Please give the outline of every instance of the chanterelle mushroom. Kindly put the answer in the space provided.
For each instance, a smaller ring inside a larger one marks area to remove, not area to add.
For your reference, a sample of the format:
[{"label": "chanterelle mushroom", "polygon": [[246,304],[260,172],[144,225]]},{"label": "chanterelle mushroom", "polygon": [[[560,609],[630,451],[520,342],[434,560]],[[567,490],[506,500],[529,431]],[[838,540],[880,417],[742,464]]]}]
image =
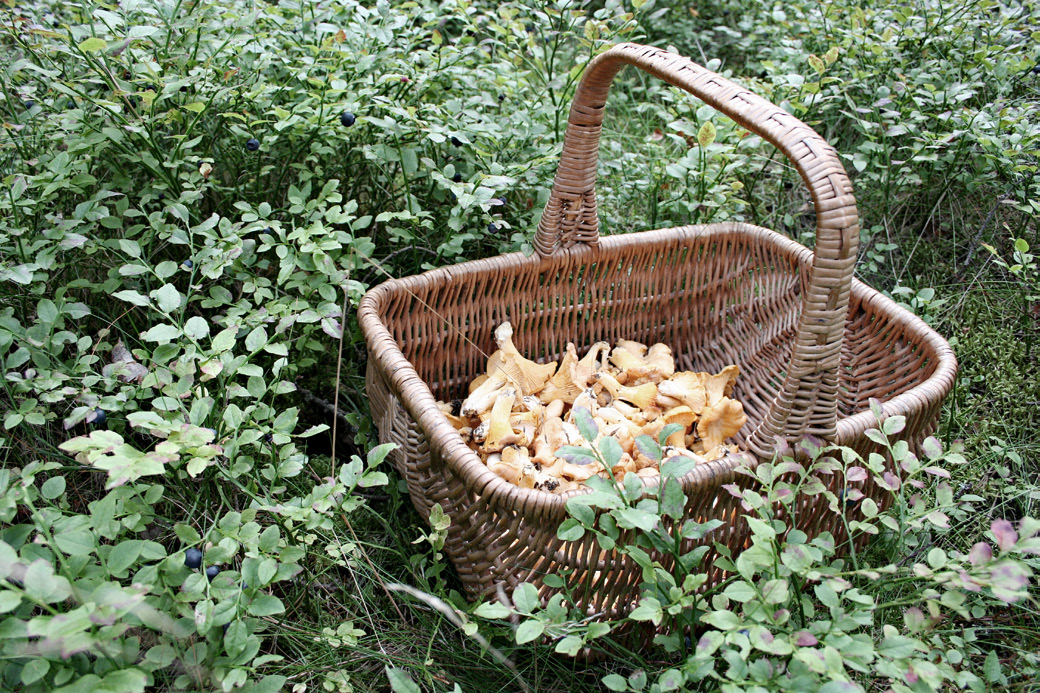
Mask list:
[{"label": "chanterelle mushroom", "polygon": [[501,451],[506,445],[511,445],[519,441],[519,436],[514,432],[510,420],[511,411],[515,398],[515,391],[511,388],[505,388],[498,397],[493,405],[488,423],[487,436],[481,448],[486,453]]},{"label": "chanterelle mushroom", "polygon": [[710,452],[722,444],[725,439],[736,434],[747,421],[747,417],[740,402],[723,396],[716,404],[702,413],[697,425],[697,433],[701,438],[705,453]]},{"label": "chanterelle mushroom", "polygon": [[504,322],[495,330],[494,335],[498,349],[489,357],[487,370],[490,376],[497,370],[502,370],[509,382],[518,388],[521,396],[538,394],[546,385],[556,369],[556,361],[546,364],[540,364],[523,357],[512,342],[513,328],[509,322]]},{"label": "chanterelle mushroom", "polygon": [[568,404],[573,403],[574,399],[586,388],[587,382],[581,378],[578,367],[579,361],[573,343],[567,343],[565,354],[557,371],[538,395],[540,400],[546,404],[558,400]]}]

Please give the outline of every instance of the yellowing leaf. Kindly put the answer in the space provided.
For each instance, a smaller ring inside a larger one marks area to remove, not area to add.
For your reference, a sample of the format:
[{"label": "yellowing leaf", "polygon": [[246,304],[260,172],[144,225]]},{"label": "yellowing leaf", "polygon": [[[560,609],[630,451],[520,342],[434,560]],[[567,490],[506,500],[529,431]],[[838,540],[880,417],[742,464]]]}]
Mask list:
[{"label": "yellowing leaf", "polygon": [[183,106],[184,109],[195,113],[200,113],[205,109],[205,104],[198,102],[192,102],[194,103],[187,104]]},{"label": "yellowing leaf", "polygon": [[107,42],[104,40],[96,37],[92,37],[85,40],[78,45],[79,49],[88,53],[94,53],[105,50],[108,46]]},{"label": "yellowing leaf", "polygon": [[698,144],[702,147],[706,147],[713,143],[716,139],[717,132],[715,127],[711,121],[706,121],[701,127],[698,132],[697,138]]}]

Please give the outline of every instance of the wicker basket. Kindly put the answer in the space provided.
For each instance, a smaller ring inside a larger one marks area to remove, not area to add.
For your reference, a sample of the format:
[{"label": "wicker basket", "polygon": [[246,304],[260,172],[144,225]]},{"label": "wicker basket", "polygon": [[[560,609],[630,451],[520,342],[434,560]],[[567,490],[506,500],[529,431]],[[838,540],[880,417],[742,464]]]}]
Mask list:
[{"label": "wicker basket", "polygon": [[[559,170],[535,239],[536,255],[512,254],[443,268],[379,285],[364,297],[358,313],[369,351],[367,388],[381,441],[400,445],[391,456],[423,518],[438,503],[452,519],[445,547],[471,597],[488,595],[526,581],[536,584],[544,598],[554,592],[541,578],[566,568],[587,612],[616,617],[628,612],[638,592],[641,569],[616,554],[602,551],[590,535],[571,543],[557,540],[557,527],[566,519],[565,496],[517,488],[490,472],[434,405],[464,395],[469,382],[485,369],[494,327],[509,319],[519,351],[541,362],[561,358],[568,340],[582,349],[599,340],[629,339],[670,344],[680,369],[715,371],[733,362],[742,369],[734,396],[743,403],[749,421],[736,439],[743,452],[699,467],[683,478],[689,517],[727,522],[707,538],[739,551],[746,544],[748,531],[737,501],[719,487],[738,480],[737,466],[770,457],[779,437],[792,442],[808,434],[867,453],[876,449],[863,432],[876,424],[867,400],[879,399],[886,415],[905,415],[904,437],[914,446],[935,428],[941,402],[952,385],[957,364],[947,343],[916,317],[852,277],[860,228],[851,185],[834,150],[808,126],[757,96],[686,59],[652,47],[622,43],[589,63],[572,106]],[[627,63],[686,90],[779,148],[799,172],[812,194],[818,224],[816,254],[773,231],[741,223],[688,226],[599,239],[594,185],[601,123],[610,83]],[[825,530],[840,536],[841,523],[820,495],[800,501],[797,525],[811,536]],[[868,479],[858,487],[883,504],[886,496]],[[711,566],[716,552],[712,547],[702,565]],[[722,576],[712,572],[709,586]]]}]

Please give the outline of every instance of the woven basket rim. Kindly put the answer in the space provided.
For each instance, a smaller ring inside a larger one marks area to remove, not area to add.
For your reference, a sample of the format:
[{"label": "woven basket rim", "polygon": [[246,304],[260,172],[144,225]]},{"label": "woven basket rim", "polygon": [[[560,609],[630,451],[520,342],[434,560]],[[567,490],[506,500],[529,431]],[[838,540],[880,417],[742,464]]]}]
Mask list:
[{"label": "woven basket rim", "polygon": [[[444,460],[471,492],[486,497],[490,505],[505,505],[527,516],[529,511],[543,519],[564,517],[567,499],[592,492],[587,487],[558,494],[518,487],[494,474],[464,442],[435,404],[436,397],[405,356],[380,317],[379,303],[394,292],[411,292],[412,284],[439,284],[502,269],[523,267],[545,273],[563,266],[584,266],[628,247],[675,242],[677,247],[689,244],[690,240],[733,233],[751,233],[791,254],[798,263],[811,264],[814,253],[792,239],[769,229],[741,222],[718,223],[676,227],[603,237],[597,245],[580,244],[558,249],[550,257],[512,253],[452,265],[398,279],[391,279],[370,289],[359,303],[358,314],[370,350],[396,394],[405,385],[420,385],[416,398],[397,397],[427,436],[432,454]],[[956,372],[956,358],[946,341],[918,317],[861,281],[853,278],[851,292],[862,303],[874,303],[875,312],[920,338],[923,347],[934,351],[935,369],[929,377],[881,404],[883,416],[906,415],[927,399],[927,392],[938,385],[947,392]],[[697,467],[680,479],[686,492],[708,480],[718,485],[734,479],[740,466],[754,466],[759,458],[744,449]],[[838,416],[836,437],[828,443],[843,445],[877,423],[870,409],[846,417]]]}]

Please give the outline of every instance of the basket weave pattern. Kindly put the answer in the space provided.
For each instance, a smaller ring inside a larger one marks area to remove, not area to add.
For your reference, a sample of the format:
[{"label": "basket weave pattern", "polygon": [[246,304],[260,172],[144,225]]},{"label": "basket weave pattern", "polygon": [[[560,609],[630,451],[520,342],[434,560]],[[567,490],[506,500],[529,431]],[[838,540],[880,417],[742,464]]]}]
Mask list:
[{"label": "basket weave pattern", "polygon": [[[563,497],[516,487],[491,473],[434,405],[464,395],[469,382],[485,369],[494,327],[509,319],[520,352],[542,362],[561,358],[567,341],[585,349],[594,342],[627,339],[671,345],[679,369],[716,371],[733,362],[742,370],[733,396],[743,403],[749,421],[736,440],[743,452],[698,467],[682,479],[689,518],[727,523],[706,538],[739,551],[749,539],[739,502],[720,486],[749,482],[736,468],[771,458],[778,439],[796,441],[808,433],[866,454],[877,449],[862,433],[875,424],[867,400],[879,399],[885,414],[908,417],[902,437],[915,446],[934,428],[942,401],[952,385],[956,364],[949,346],[921,321],[852,277],[859,229],[851,185],[833,149],[806,125],[762,99],[679,56],[645,46],[622,44],[595,58],[587,68],[572,106],[560,167],[535,240],[536,256],[513,254],[448,267],[382,284],[368,293],[358,309],[369,352],[367,389],[381,441],[400,445],[390,457],[407,482],[414,505],[423,517],[438,503],[452,519],[445,547],[469,594],[480,597],[525,581],[537,584],[544,597],[553,592],[540,577],[566,569],[587,613],[616,617],[630,610],[641,578],[638,566],[600,547],[589,534],[574,543],[556,539],[557,528],[567,517]],[[741,125],[776,145],[800,172],[811,193],[818,222],[816,253],[770,230],[742,223],[689,226],[599,239],[594,186],[600,127],[610,83],[624,64],[632,64],[694,94]],[[801,499],[790,521],[811,536],[827,530],[841,538],[841,520],[820,496]],[[857,487],[884,506],[887,495],[868,480]],[[711,566],[715,553],[712,548],[701,565]],[[710,572],[709,586],[723,576]]]}]

